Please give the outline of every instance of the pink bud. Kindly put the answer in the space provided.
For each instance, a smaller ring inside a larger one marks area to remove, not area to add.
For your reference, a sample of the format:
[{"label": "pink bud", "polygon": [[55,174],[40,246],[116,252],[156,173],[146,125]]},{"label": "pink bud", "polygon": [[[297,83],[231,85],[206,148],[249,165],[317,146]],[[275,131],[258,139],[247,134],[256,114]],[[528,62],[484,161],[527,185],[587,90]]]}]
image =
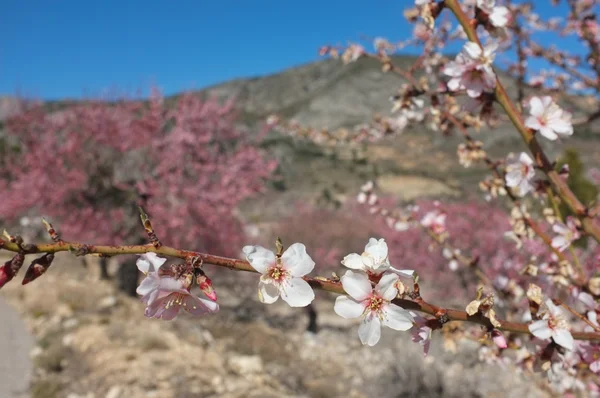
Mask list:
[{"label": "pink bud", "polygon": [[492,333],[492,339],[496,346],[502,349],[508,348],[507,347],[507,342],[504,336],[499,330],[493,328]]},{"label": "pink bud", "polygon": [[34,260],[30,265],[22,282],[22,285],[25,285],[36,279],[46,272],[50,266],[54,258],[54,254],[48,253],[41,257]]},{"label": "pink bud", "polygon": [[213,301],[217,301],[217,296],[216,292],[213,287],[211,279],[209,278],[205,275],[199,275],[196,280],[198,285],[202,291],[207,297],[208,298]]},{"label": "pink bud", "polygon": [[20,253],[15,255],[12,259],[6,262],[0,269],[0,289],[7,283],[13,279],[18,272],[22,266],[24,261],[25,256]]}]

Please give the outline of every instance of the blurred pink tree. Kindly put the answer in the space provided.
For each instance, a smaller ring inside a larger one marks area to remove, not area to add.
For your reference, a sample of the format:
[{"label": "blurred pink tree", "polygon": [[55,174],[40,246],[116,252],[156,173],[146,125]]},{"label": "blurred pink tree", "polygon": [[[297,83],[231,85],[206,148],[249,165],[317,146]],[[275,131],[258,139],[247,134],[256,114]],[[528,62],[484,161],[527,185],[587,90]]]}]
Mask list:
[{"label": "blurred pink tree", "polygon": [[0,182],[3,198],[0,204],[0,217],[10,222],[32,213],[48,217],[56,222],[65,238],[102,241],[107,244],[126,242],[137,243],[142,237],[137,206],[142,206],[154,221],[157,233],[168,244],[218,252],[228,255],[234,254],[242,243],[243,231],[235,210],[240,201],[262,191],[276,165],[276,161],[268,160],[248,135],[237,127],[233,100],[222,103],[215,99],[203,100],[191,94],[184,95],[169,105],[160,95],[154,93],[148,101],[89,102],[53,112],[42,104],[22,103],[22,111],[6,120],[6,139],[14,150],[6,152],[2,160]]}]

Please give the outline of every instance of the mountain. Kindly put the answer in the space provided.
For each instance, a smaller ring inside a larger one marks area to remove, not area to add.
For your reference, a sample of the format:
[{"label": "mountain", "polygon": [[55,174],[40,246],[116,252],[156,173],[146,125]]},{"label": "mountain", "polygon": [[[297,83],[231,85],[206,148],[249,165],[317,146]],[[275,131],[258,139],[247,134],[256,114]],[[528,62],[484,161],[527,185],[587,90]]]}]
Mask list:
[{"label": "mountain", "polygon": [[[281,180],[272,187],[278,192],[265,198],[274,216],[282,213],[291,201],[343,201],[355,195],[361,184],[370,179],[377,180],[381,189],[407,201],[422,196],[455,196],[477,192],[477,182],[488,173],[484,167],[475,166],[465,169],[457,163],[456,148],[462,140],[461,136],[442,137],[440,133],[431,131],[425,126],[416,126],[400,135],[373,144],[342,146],[334,149],[322,148],[310,143],[292,139],[277,132],[271,133],[264,145],[267,150],[279,159]],[[327,59],[288,69],[268,76],[233,80],[200,90],[197,95],[224,98],[235,97],[241,123],[252,131],[271,114],[276,114],[287,120],[295,120],[304,126],[333,129],[353,126],[370,121],[375,113],[389,115],[391,107],[389,97],[396,93],[405,80],[396,74],[382,72],[378,60],[363,58],[346,66],[339,60]],[[567,147],[576,149],[587,166],[599,166],[600,160],[599,123],[578,127],[573,137],[555,143],[543,142],[550,157],[556,159]],[[507,122],[492,131],[473,132],[473,136],[485,143],[485,149],[494,157],[503,157],[508,153],[526,150],[512,124]],[[592,98],[564,96],[561,104],[577,116],[592,112],[598,104]],[[417,58],[410,56],[394,56],[391,62],[402,68],[409,68]],[[516,96],[516,82],[506,74],[500,71],[500,77],[512,98]],[[48,104],[52,110],[71,105],[74,101],[62,101]],[[264,211],[264,203],[258,203],[257,210]],[[176,101],[176,95],[167,99]]]}]

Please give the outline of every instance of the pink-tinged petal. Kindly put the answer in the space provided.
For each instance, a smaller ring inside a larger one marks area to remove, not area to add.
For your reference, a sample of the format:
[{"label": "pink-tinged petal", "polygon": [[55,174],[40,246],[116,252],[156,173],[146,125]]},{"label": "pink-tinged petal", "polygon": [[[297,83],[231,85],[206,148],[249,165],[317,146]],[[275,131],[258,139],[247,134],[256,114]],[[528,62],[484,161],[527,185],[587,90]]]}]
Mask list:
[{"label": "pink-tinged petal", "polygon": [[362,258],[359,254],[355,253],[353,253],[344,257],[343,261],[342,259],[342,264],[347,267],[351,269],[359,270],[363,270],[365,269]]},{"label": "pink-tinged petal", "polygon": [[600,373],[600,360],[599,360],[592,362],[589,366],[590,370],[595,373]]},{"label": "pink-tinged petal", "polygon": [[539,130],[542,126],[538,118],[534,116],[529,116],[525,121],[525,126],[528,128],[535,130]]},{"label": "pink-tinged petal", "polygon": [[397,269],[393,267],[389,266],[389,271],[393,272],[401,276],[412,278],[414,274],[415,271],[406,269],[406,270]]},{"label": "pink-tinged petal", "polygon": [[590,308],[591,309],[595,309],[597,305],[596,301],[594,300],[593,296],[585,292],[580,292],[578,296],[579,301],[580,301],[586,305],[586,307]]},{"label": "pink-tinged petal", "polygon": [[558,137],[558,136],[551,127],[545,126],[541,126],[540,130],[539,128],[539,133],[547,139],[553,141],[559,138]]},{"label": "pink-tinged petal", "polygon": [[552,331],[549,327],[547,320],[539,320],[535,321],[528,325],[529,331],[536,337],[542,340],[548,340],[552,335]]},{"label": "pink-tinged petal", "polygon": [[173,320],[178,314],[180,309],[181,309],[181,305],[175,304],[171,305],[171,306],[159,309],[159,310],[155,316],[156,317],[161,319],[167,321]]},{"label": "pink-tinged petal", "polygon": [[310,273],[314,269],[315,263],[307,253],[305,245],[301,243],[294,243],[284,252],[281,258],[283,268],[289,271],[292,276],[297,277],[301,277]]},{"label": "pink-tinged petal", "polygon": [[507,7],[502,6],[494,7],[489,17],[491,22],[493,26],[498,27],[505,27],[510,19],[510,12]]},{"label": "pink-tinged petal", "polygon": [[570,243],[564,236],[557,236],[553,238],[551,242],[551,246],[559,251],[563,251],[569,247]]},{"label": "pink-tinged petal", "polygon": [[519,156],[519,161],[527,165],[533,165],[533,161],[530,156],[526,153],[525,152],[521,152],[521,153]]},{"label": "pink-tinged petal", "polygon": [[359,327],[358,331],[359,337],[363,345],[374,346],[380,340],[381,334],[381,323],[379,319],[376,315],[371,313],[364,318]]},{"label": "pink-tinged petal", "polygon": [[136,264],[138,268],[142,273],[147,274],[153,272],[158,272],[159,268],[168,260],[165,258],[158,257],[156,253],[151,252],[145,253],[140,255],[137,260]]},{"label": "pink-tinged petal", "polygon": [[251,266],[257,271],[264,275],[269,267],[276,263],[276,256],[272,251],[268,250],[261,246],[245,246],[242,250]]},{"label": "pink-tinged petal", "polygon": [[271,304],[277,301],[279,297],[280,293],[278,287],[272,283],[267,283],[262,281],[259,282],[258,293],[258,297],[261,302],[267,304]]},{"label": "pink-tinged petal", "polygon": [[308,283],[304,279],[294,277],[284,283],[282,286],[280,294],[282,299],[288,303],[292,307],[304,307],[310,304],[315,298],[314,292]]},{"label": "pink-tinged petal", "polygon": [[474,60],[478,59],[483,53],[481,48],[477,43],[471,42],[470,41],[466,43],[465,44],[463,48],[464,52],[468,55],[468,57]]},{"label": "pink-tinged petal", "polygon": [[556,223],[554,224],[553,224],[552,228],[554,232],[561,235],[565,235],[569,233],[570,231],[570,229],[565,225],[561,223]]},{"label": "pink-tinged petal", "polygon": [[363,313],[365,309],[365,304],[357,302],[351,299],[346,296],[337,296],[334,307],[334,311],[340,316],[347,319],[351,319],[360,317]]},{"label": "pink-tinged petal", "polygon": [[[544,114],[545,108],[545,107],[542,101],[543,100],[538,97],[532,97],[529,102],[530,108],[530,113],[531,115],[536,117],[536,120]],[[532,128],[534,127],[529,127]]]},{"label": "pink-tinged petal", "polygon": [[458,91],[464,88],[459,77],[455,77],[451,79],[450,79],[447,84],[450,91]]},{"label": "pink-tinged petal", "polygon": [[149,274],[148,276],[144,278],[136,290],[136,293],[143,296],[150,293],[152,291],[158,289],[159,285],[159,278],[155,275],[157,274]]},{"label": "pink-tinged petal", "polygon": [[552,334],[552,338],[556,344],[560,345],[565,348],[569,350],[573,350],[574,346],[574,340],[570,332],[566,329],[555,329]]},{"label": "pink-tinged petal", "polygon": [[209,300],[203,299],[191,294],[184,298],[183,307],[186,311],[195,316],[203,315],[216,312],[219,310],[219,306],[216,302]]},{"label": "pink-tinged petal", "polygon": [[395,330],[404,331],[411,329],[413,326],[414,320],[410,313],[402,308],[393,304],[389,304],[383,307],[383,313],[384,317],[383,321],[383,325]]},{"label": "pink-tinged petal", "polygon": [[507,172],[505,176],[506,184],[507,186],[511,187],[515,187],[519,185],[520,184],[522,180],[522,176],[519,170],[515,168],[509,166],[508,169],[511,170]]},{"label": "pink-tinged petal", "polygon": [[351,271],[347,271],[341,278],[341,282],[345,292],[349,294],[353,298],[357,301],[362,301],[369,297],[372,293],[372,287],[370,282],[366,274]]},{"label": "pink-tinged petal", "polygon": [[498,330],[493,328],[492,333],[492,339],[495,345],[500,348],[503,349],[507,348],[507,342],[503,334]]},{"label": "pink-tinged petal", "polygon": [[397,288],[393,285],[399,280],[399,276],[393,273],[384,274],[378,283],[375,288],[377,295],[389,301],[393,300],[396,296],[398,292]]}]

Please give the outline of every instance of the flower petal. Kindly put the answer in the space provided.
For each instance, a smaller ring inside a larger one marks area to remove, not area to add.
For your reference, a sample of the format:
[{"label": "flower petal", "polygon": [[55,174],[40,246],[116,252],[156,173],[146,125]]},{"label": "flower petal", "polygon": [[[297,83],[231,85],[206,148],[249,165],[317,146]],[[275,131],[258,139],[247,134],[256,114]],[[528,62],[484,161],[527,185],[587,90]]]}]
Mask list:
[{"label": "flower petal", "polygon": [[552,335],[552,331],[549,327],[548,320],[539,320],[531,323],[528,327],[531,333],[536,337],[540,339],[545,340],[549,339]]},{"label": "flower petal", "polygon": [[272,265],[276,263],[276,259],[275,255],[272,251],[268,250],[261,246],[246,246],[242,249],[247,259],[252,267],[261,274],[265,274],[268,268]]},{"label": "flower petal", "polygon": [[312,271],[315,265],[315,263],[307,253],[305,245],[301,243],[294,243],[284,252],[281,258],[283,268],[289,271],[292,276],[299,277],[306,275]]},{"label": "flower petal", "polygon": [[280,293],[278,287],[271,283],[267,283],[260,280],[258,290],[258,296],[260,301],[264,303],[269,304],[276,302],[279,297]]},{"label": "flower petal", "polygon": [[217,312],[219,309],[219,304],[213,301],[200,298],[192,294],[190,294],[184,299],[183,306],[184,309],[191,314],[197,316]]},{"label": "flower petal", "polygon": [[387,244],[383,238],[378,240],[374,238],[370,238],[369,242],[365,247],[365,252],[369,254],[372,258],[376,265],[382,263],[388,256],[388,248]]},{"label": "flower petal", "polygon": [[315,295],[309,284],[301,278],[293,277],[283,285],[282,284],[281,295],[282,299],[288,303],[292,307],[304,307],[310,304],[315,299]]},{"label": "flower petal", "polygon": [[136,290],[136,293],[143,296],[158,288],[159,284],[159,278],[154,274],[149,274],[148,276],[144,278]]},{"label": "flower petal", "polygon": [[544,105],[542,101],[539,97],[532,97],[529,102],[530,108],[530,114],[536,117],[539,117],[543,115],[545,109]]},{"label": "flower petal", "polygon": [[380,340],[381,332],[381,324],[379,319],[376,315],[371,313],[371,314],[364,318],[359,327],[358,331],[359,337],[363,345],[374,346]]},{"label": "flower petal", "polygon": [[552,338],[556,344],[560,345],[569,350],[573,350],[574,346],[574,340],[569,330],[565,329],[555,329],[552,334]]},{"label": "flower petal", "polygon": [[368,297],[372,294],[372,289],[371,284],[366,274],[351,271],[347,271],[342,277],[341,280],[344,291],[357,301],[362,301]]},{"label": "flower petal", "polygon": [[413,325],[414,320],[410,313],[404,309],[394,304],[389,304],[383,307],[383,311],[384,315],[383,324],[388,327],[395,330],[404,331],[411,329]]},{"label": "flower petal", "polygon": [[346,296],[337,296],[334,307],[334,311],[340,316],[347,319],[357,318],[361,316],[365,309],[365,305],[355,301],[351,299]]},{"label": "flower petal", "polygon": [[395,284],[399,279],[399,275],[392,273],[384,274],[376,286],[375,291],[378,295],[386,300],[390,301],[395,298],[398,293],[397,287],[396,289]]},{"label": "flower petal", "polygon": [[363,263],[362,258],[359,254],[355,253],[351,253],[344,257],[343,261],[342,259],[342,264],[347,267],[351,269],[362,270],[365,268]]},{"label": "flower petal", "polygon": [[478,59],[482,54],[482,50],[480,46],[476,43],[470,41],[466,43],[465,44],[463,48],[464,51],[469,57],[470,58],[474,60]]},{"label": "flower petal", "polygon": [[153,272],[157,272],[160,267],[168,260],[165,258],[158,257],[156,253],[150,252],[146,253],[140,255],[137,260],[136,264],[139,270],[145,274]]}]

